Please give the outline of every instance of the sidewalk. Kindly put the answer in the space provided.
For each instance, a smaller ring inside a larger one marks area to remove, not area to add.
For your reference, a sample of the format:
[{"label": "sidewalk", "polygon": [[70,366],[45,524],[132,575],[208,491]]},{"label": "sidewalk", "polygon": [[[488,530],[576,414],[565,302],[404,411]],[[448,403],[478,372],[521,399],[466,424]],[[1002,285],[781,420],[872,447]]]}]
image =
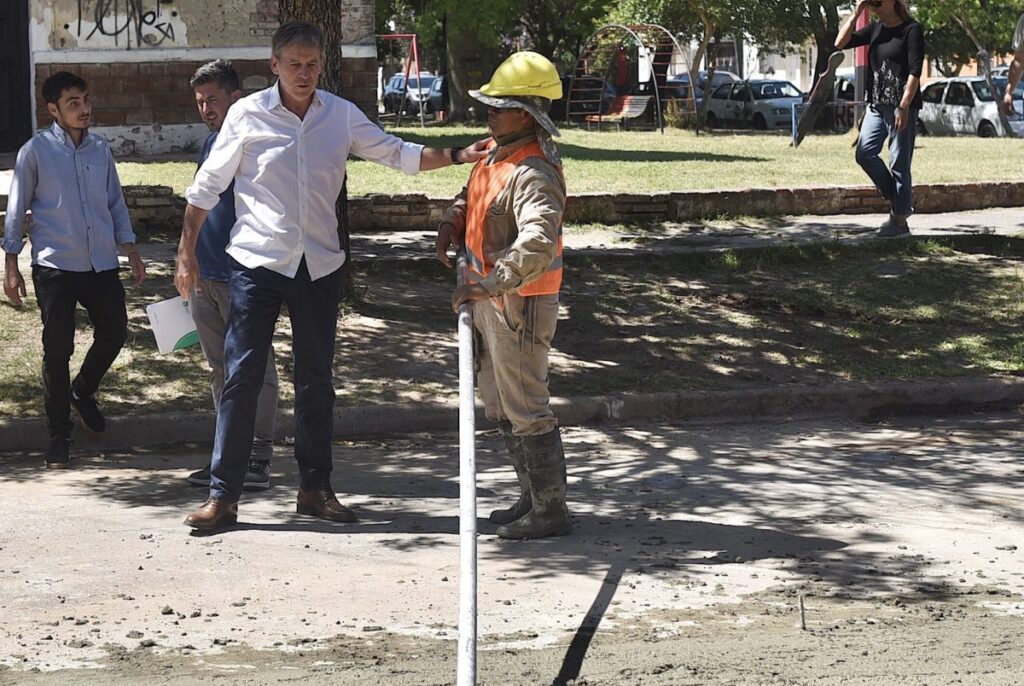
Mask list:
[{"label": "sidewalk", "polygon": [[[887,217],[883,214],[771,217],[716,221],[707,223],[669,223],[657,231],[641,227],[622,229],[589,225],[584,229],[569,228],[563,236],[566,257],[600,255],[633,256],[648,253],[692,253],[749,249],[836,241],[855,242],[875,240],[874,231]],[[994,235],[1011,235],[1024,232],[1024,208],[993,208],[952,213],[915,215],[910,221],[913,236]],[[385,261],[429,261],[435,259],[434,232],[404,231],[406,232],[351,233],[352,257],[357,264]],[[142,243],[139,248],[147,259],[170,263],[174,260],[177,243]]]},{"label": "sidewalk", "polygon": [[[585,231],[572,227],[562,236],[568,260],[574,255],[635,255],[648,252],[667,253],[689,253],[749,249],[833,241],[854,242],[875,240],[874,231],[888,216],[883,214],[794,216],[720,220],[708,223],[668,223],[660,231],[643,228],[611,229],[588,224]],[[1011,235],[1024,232],[1024,208],[993,208],[952,213],[915,215],[909,221],[915,237],[986,234]],[[351,237],[353,256],[357,262],[434,259],[434,232],[353,233]]]}]

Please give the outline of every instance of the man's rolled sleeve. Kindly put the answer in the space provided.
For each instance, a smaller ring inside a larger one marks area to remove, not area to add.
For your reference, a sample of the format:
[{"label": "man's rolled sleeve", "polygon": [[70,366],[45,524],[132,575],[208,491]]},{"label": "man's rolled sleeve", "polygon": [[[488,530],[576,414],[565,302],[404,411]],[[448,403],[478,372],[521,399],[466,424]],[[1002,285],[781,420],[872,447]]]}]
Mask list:
[{"label": "man's rolled sleeve", "polygon": [[419,174],[423,147],[424,145],[405,142],[403,141],[401,151],[401,171],[407,175],[414,175]]},{"label": "man's rolled sleeve", "polygon": [[38,163],[30,144],[22,147],[18,154],[8,198],[2,247],[5,253],[19,254],[23,251],[26,218],[36,186],[38,177]]},{"label": "man's rolled sleeve", "polygon": [[231,185],[242,158],[243,143],[238,111],[231,109],[209,155],[198,170],[192,183],[185,192],[185,200],[195,207],[208,211],[214,209],[220,201],[220,195]]},{"label": "man's rolled sleeve", "polygon": [[115,240],[118,245],[137,242],[131,224],[130,217],[112,153],[108,148],[108,155],[109,159],[107,184],[108,206],[113,222],[114,228]]}]

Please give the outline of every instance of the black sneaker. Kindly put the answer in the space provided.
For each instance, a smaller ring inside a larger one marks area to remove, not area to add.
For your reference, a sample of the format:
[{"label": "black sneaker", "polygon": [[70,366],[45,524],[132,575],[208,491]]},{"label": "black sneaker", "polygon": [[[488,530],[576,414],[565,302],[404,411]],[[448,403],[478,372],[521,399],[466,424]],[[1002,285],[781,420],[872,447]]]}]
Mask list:
[{"label": "black sneaker", "polygon": [[263,461],[249,461],[243,484],[243,490],[265,490],[271,487],[270,478],[270,463]]},{"label": "black sneaker", "polygon": [[211,469],[209,465],[202,469],[191,473],[187,478],[187,482],[191,485],[196,486],[209,487],[211,478]]},{"label": "black sneaker", "polygon": [[71,405],[76,409],[87,428],[96,433],[100,433],[104,431],[106,427],[105,419],[98,406],[93,396],[83,397],[78,397],[76,393],[72,390],[70,397]]},{"label": "black sneaker", "polygon": [[51,437],[48,449],[45,458],[45,466],[49,469],[64,469],[68,467],[70,462],[69,448],[71,440],[66,436]]}]

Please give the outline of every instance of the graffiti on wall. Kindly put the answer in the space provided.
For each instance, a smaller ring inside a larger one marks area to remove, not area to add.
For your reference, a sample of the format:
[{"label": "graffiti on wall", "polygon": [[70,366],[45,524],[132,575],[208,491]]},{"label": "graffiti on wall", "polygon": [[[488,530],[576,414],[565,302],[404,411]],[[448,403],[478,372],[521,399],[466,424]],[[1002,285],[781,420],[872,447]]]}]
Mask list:
[{"label": "graffiti on wall", "polygon": [[76,34],[80,43],[99,40],[113,41],[115,46],[129,49],[140,47],[158,47],[167,43],[175,43],[175,20],[179,14],[171,6],[175,0],[82,0],[78,0],[78,17]]}]

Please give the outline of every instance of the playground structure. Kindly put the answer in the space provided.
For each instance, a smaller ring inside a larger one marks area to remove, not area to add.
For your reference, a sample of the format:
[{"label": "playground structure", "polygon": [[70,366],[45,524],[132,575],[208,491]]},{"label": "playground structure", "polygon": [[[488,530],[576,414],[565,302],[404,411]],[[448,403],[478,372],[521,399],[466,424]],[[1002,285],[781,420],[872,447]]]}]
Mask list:
[{"label": "playground structure", "polygon": [[[600,28],[587,41],[568,77],[565,116],[566,124],[576,121],[600,127],[606,122],[626,127],[631,119],[641,119],[654,105],[652,114],[654,126],[664,132],[664,116],[666,104],[673,102],[692,114],[695,110],[692,87],[689,100],[682,100],[673,96],[668,83],[669,72],[673,65],[680,65],[690,72],[684,53],[675,37],[664,27],[654,24],[610,24]],[[605,91],[609,83],[614,90],[613,97]],[[603,85],[596,85],[599,78]]]},{"label": "playground structure", "polygon": [[[402,116],[409,94],[410,72],[418,79],[421,72],[417,34],[386,34],[377,36],[378,40],[391,41],[409,41],[409,52],[404,62],[403,75],[403,93],[397,111],[397,125],[401,125]],[[418,111],[420,127],[425,127],[425,120],[423,108]]]}]

